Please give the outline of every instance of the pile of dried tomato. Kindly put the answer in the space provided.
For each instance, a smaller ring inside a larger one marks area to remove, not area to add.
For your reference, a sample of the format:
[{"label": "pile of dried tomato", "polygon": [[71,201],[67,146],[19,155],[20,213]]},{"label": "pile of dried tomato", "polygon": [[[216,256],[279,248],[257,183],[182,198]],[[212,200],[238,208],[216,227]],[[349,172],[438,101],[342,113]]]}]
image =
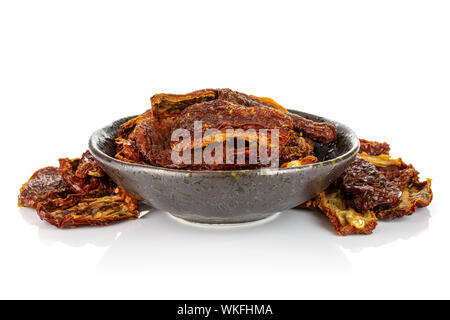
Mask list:
[{"label": "pile of dried tomato", "polygon": [[[314,143],[327,144],[336,141],[336,129],[331,123],[319,123],[306,119],[296,114],[291,113],[271,99],[258,97],[226,89],[204,89],[182,95],[170,94],[157,94],[151,98],[152,108],[141,115],[128,121],[121,126],[116,135],[116,141],[117,149],[116,158],[125,161],[177,169],[202,170],[224,170],[257,168],[270,165],[257,159],[253,162],[249,161],[249,140],[240,147],[236,142],[233,156],[236,160],[239,154],[244,154],[244,161],[226,161],[226,152],[222,153],[223,157],[212,163],[208,163],[203,160],[199,163],[173,163],[171,156],[172,151],[178,147],[176,142],[171,141],[172,133],[179,129],[184,129],[191,134],[192,142],[184,146],[185,152],[193,153],[196,146],[194,127],[196,122],[201,121],[202,125],[200,129],[202,138],[197,147],[203,149],[220,139],[225,140],[231,137],[226,132],[231,129],[237,132],[231,138],[239,139],[249,139],[244,133],[252,129],[256,131],[261,129],[272,130],[276,129],[279,133],[279,140],[277,144],[279,151],[279,166],[284,167],[298,166],[319,161],[314,154]],[[263,142],[259,134],[255,134],[255,144],[260,146]],[[215,135],[208,133],[210,129],[216,129]]]},{"label": "pile of dried tomato", "polygon": [[45,167],[35,172],[28,181],[22,186],[18,199],[19,206],[31,207],[35,209],[40,218],[60,228],[74,227],[84,225],[105,225],[111,222],[132,218],[137,218],[139,214],[137,200],[115,184],[102,170],[90,153],[86,151],[80,159],[59,159],[60,167]]},{"label": "pile of dried tomato", "polygon": [[[244,156],[245,162],[239,163],[224,161],[192,163],[173,163],[171,153],[178,143],[171,140],[173,130],[182,129],[193,134],[196,121],[201,121],[202,138],[198,145],[194,134],[191,142],[182,146],[185,152],[193,153],[197,147],[203,148],[225,135],[228,129],[237,130],[234,139],[249,139],[240,135],[239,130],[278,129],[279,163],[281,167],[295,167],[318,162],[314,149],[315,144],[326,145],[336,141],[336,129],[331,123],[318,123],[289,112],[270,98],[253,96],[228,89],[203,89],[183,95],[169,94],[157,94],[151,98],[152,108],[141,115],[126,122],[120,127],[116,135],[116,158],[123,161],[177,169],[202,170],[223,170],[256,168],[269,165],[257,159],[256,163],[249,161],[249,147],[252,141],[248,140],[234,151],[233,157]],[[429,205],[432,199],[431,180],[419,181],[418,172],[410,165],[405,164],[401,159],[392,159],[389,155],[390,148],[388,144],[361,140],[361,147],[357,158],[337,181],[315,198],[300,206],[304,208],[317,208],[329,218],[338,234],[371,234],[379,219],[393,219],[413,214],[417,208]],[[19,196],[19,206],[33,207],[42,219],[60,228],[84,225],[104,225],[114,221],[139,217],[138,200],[115,184],[101,169],[88,151],[79,159],[59,159],[60,166],[40,169],[22,186]],[[257,134],[255,140],[257,144],[270,143]],[[218,129],[213,137],[207,137],[210,128]]]}]

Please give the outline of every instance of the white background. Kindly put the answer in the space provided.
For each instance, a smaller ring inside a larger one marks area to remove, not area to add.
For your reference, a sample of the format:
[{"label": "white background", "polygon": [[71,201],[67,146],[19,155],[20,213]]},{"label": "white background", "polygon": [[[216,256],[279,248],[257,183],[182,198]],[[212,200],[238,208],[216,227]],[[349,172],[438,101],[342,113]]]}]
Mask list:
[{"label": "white background", "polygon": [[[450,3],[446,1],[160,1],[2,1],[0,5],[0,69],[1,143],[0,298],[449,298],[450,224],[448,183],[450,82]],[[429,207],[398,221],[380,222],[373,235],[338,237],[325,217],[313,212],[293,210],[282,213],[276,220],[260,226],[220,230],[213,230],[180,224],[161,211],[150,212],[144,218],[107,227],[60,230],[40,220],[32,209],[16,207],[18,189],[37,168],[57,164],[58,157],[77,157],[86,149],[89,136],[96,129],[120,117],[141,113],[150,107],[149,96],[159,92],[183,93],[206,87],[228,87],[251,94],[272,97],[283,106],[321,115],[349,124],[360,137],[391,142],[392,154],[414,164],[424,177],[433,177],[434,201]]]}]

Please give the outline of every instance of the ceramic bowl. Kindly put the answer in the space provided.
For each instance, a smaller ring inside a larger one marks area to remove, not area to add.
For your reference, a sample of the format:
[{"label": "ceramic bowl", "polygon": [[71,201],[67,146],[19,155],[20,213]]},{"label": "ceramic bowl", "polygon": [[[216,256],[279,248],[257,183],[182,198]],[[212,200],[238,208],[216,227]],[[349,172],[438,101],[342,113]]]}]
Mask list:
[{"label": "ceramic bowl", "polygon": [[176,217],[192,222],[212,224],[220,224],[241,223],[259,220],[299,205],[307,201],[325,189],[339,177],[356,156],[359,149],[359,141],[355,133],[347,126],[338,122],[298,111],[289,111],[318,122],[325,121],[334,124],[337,129],[337,142],[327,146],[316,145],[315,153],[321,162],[296,168],[273,168],[246,170],[212,171],[200,171],[178,170],[124,162],[114,158],[115,150],[114,137],[120,125],[132,117],[122,118],[96,131],[91,137],[89,143],[89,150],[107,174],[120,186],[150,206],[166,211]]}]

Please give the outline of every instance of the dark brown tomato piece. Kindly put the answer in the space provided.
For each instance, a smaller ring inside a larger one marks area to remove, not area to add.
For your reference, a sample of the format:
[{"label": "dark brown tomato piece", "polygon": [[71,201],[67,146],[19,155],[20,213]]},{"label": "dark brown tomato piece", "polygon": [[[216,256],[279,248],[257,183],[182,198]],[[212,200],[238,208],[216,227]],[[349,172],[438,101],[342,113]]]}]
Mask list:
[{"label": "dark brown tomato piece", "polygon": [[153,117],[152,112],[151,110],[147,110],[147,111],[140,115],[127,121],[120,126],[116,134],[116,138],[119,138],[127,140],[128,139],[133,135],[134,130],[137,125],[146,119]]},{"label": "dark brown tomato piece", "polygon": [[314,143],[310,139],[302,137],[295,131],[291,130],[289,135],[289,139],[285,146],[280,149],[280,163],[282,164],[303,158],[308,156],[312,156],[314,153]]},{"label": "dark brown tomato piece", "polygon": [[264,97],[259,97],[243,93],[229,89],[225,88],[226,89],[217,89],[217,99],[227,101],[239,105],[249,107],[259,107],[263,106],[271,108],[280,110],[284,112],[288,111],[283,107],[270,98]]},{"label": "dark brown tomato piece", "polygon": [[167,166],[171,164],[170,155],[171,134],[175,119],[170,118],[162,119],[150,118],[152,119],[147,119],[141,123],[136,127],[135,136],[136,146],[140,152],[151,165],[160,166]]},{"label": "dark brown tomato piece", "polygon": [[364,139],[360,139],[360,152],[364,152],[370,155],[374,155],[377,156],[382,154],[389,155],[390,150],[390,146],[389,144],[385,142],[381,143],[379,142],[366,140]]},{"label": "dark brown tomato piece", "polygon": [[348,196],[351,200],[355,209],[359,212],[364,212],[378,208],[395,206],[401,201],[401,191],[394,183],[390,181],[378,170],[376,166],[371,163],[366,161],[359,157],[348,167],[340,178],[341,186],[346,196]]},{"label": "dark brown tomato piece", "polygon": [[293,125],[295,130],[301,132],[306,136],[313,140],[323,144],[328,144],[337,140],[335,125],[325,122],[315,122],[311,120],[305,118],[297,114],[289,113],[293,120]]},{"label": "dark brown tomato piece", "polygon": [[422,182],[415,181],[412,183],[403,187],[402,192],[401,202],[396,206],[389,208],[384,209],[376,212],[378,219],[386,219],[390,220],[404,217],[412,214],[419,208],[428,206],[432,202],[433,194],[431,188],[431,179],[427,179],[426,181]]},{"label": "dark brown tomato piece", "polygon": [[376,210],[376,214],[379,219],[391,219],[400,218],[404,216],[413,214],[417,208],[428,206],[431,203],[433,196],[431,188],[431,180],[429,179],[423,182],[419,181],[419,172],[410,164],[403,163],[402,159],[393,159],[385,154],[374,156],[364,152],[359,154],[361,158],[376,166],[380,173],[384,175],[388,181],[397,186],[401,192],[401,200],[398,204],[386,207],[382,207]]},{"label": "dark brown tomato piece", "polygon": [[103,171],[98,164],[98,163],[89,151],[86,151],[82,156],[77,167],[75,172],[75,176],[84,179],[88,176],[101,177],[105,176]]},{"label": "dark brown tomato piece", "polygon": [[280,146],[286,144],[289,139],[289,133],[292,128],[292,119],[283,112],[275,109],[264,107],[245,107],[223,100],[212,101],[194,105],[186,109],[181,113],[174,126],[174,130],[179,129],[188,129],[192,137],[194,136],[194,125],[196,121],[202,121],[202,135],[209,129],[215,129],[224,132],[228,129],[241,129],[245,130],[250,129],[279,129],[279,142]]},{"label": "dark brown tomato piece", "polygon": [[[180,145],[175,142],[173,148],[185,150],[199,148],[204,148],[217,143],[225,145],[225,141],[234,140],[235,151],[232,163],[227,163],[224,150],[223,158],[220,162],[208,165],[204,163],[188,167],[191,169],[206,170],[215,170],[240,169],[266,166],[271,165],[265,160],[261,161],[259,151],[254,154],[249,152],[253,147],[258,150],[258,145],[276,145],[276,143],[272,144],[273,130],[278,130],[278,145],[281,151],[289,141],[292,127],[292,119],[282,111],[263,106],[253,107],[239,105],[225,100],[213,100],[186,108],[179,116],[172,130],[183,129],[188,131],[191,139]],[[197,122],[201,127],[199,132],[195,132]],[[266,154],[270,157],[271,147]],[[290,146],[298,149],[298,144]]]},{"label": "dark brown tomato piece", "polygon": [[139,163],[143,163],[144,159],[136,145],[136,144],[135,140],[127,140],[119,138],[115,138],[116,148],[116,153],[115,157],[120,160],[127,162]]},{"label": "dark brown tomato piece", "polygon": [[203,102],[213,100],[217,98],[217,91],[214,89],[203,89],[184,94],[167,94],[165,93],[157,94],[151,97],[152,111],[154,117],[161,119],[161,118],[174,117],[176,116],[186,108],[194,104]]},{"label": "dark brown tomato piece", "polygon": [[[106,175],[105,175],[101,169],[96,163],[96,161],[92,162],[86,160],[82,162],[80,159],[59,158],[60,166],[60,171],[63,178],[66,183],[71,189],[73,193],[97,195],[102,195],[111,194],[116,186],[114,182]],[[92,168],[95,175],[90,175],[88,169],[85,173],[85,168]],[[76,175],[78,171],[80,175]]]},{"label": "dark brown tomato piece", "polygon": [[377,156],[368,154],[364,152],[359,154],[359,157],[371,163],[376,166],[379,171],[385,176],[387,180],[395,184],[400,189],[402,189],[409,184],[419,181],[419,173],[411,164],[407,165],[407,164],[403,162],[401,158],[397,159],[393,159],[389,156],[385,154],[377,155]]},{"label": "dark brown tomato piece", "polygon": [[113,194],[100,197],[91,197],[78,194],[73,194],[64,199],[57,199],[39,203],[37,208],[37,212],[40,218],[59,228],[64,228],[81,226],[86,225],[106,225],[113,222],[133,218],[137,218],[139,215],[137,200],[129,195],[118,187]]},{"label": "dark brown tomato piece", "polygon": [[65,197],[71,190],[64,180],[58,168],[54,167],[45,167],[35,172],[25,184],[21,187],[18,202],[19,206],[23,206],[36,208],[39,202],[57,198]]}]

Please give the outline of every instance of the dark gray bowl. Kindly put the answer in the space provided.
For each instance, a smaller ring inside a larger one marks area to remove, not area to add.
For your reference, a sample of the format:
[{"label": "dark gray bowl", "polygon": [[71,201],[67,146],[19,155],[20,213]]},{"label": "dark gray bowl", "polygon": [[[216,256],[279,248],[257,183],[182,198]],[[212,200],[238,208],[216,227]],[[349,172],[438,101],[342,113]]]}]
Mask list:
[{"label": "dark gray bowl", "polygon": [[259,220],[296,206],[307,201],[325,189],[342,174],[346,167],[354,160],[359,148],[359,140],[353,131],[341,123],[298,111],[290,111],[319,122],[326,121],[334,124],[337,129],[338,141],[330,146],[317,146],[315,152],[321,162],[296,168],[217,171],[200,171],[178,170],[123,162],[114,158],[115,151],[114,140],[115,134],[119,126],[132,117],[123,118],[95,132],[91,137],[89,143],[89,150],[104,170],[117,184],[149,205],[168,212],[174,216],[193,222],[215,224],[241,223]]}]

